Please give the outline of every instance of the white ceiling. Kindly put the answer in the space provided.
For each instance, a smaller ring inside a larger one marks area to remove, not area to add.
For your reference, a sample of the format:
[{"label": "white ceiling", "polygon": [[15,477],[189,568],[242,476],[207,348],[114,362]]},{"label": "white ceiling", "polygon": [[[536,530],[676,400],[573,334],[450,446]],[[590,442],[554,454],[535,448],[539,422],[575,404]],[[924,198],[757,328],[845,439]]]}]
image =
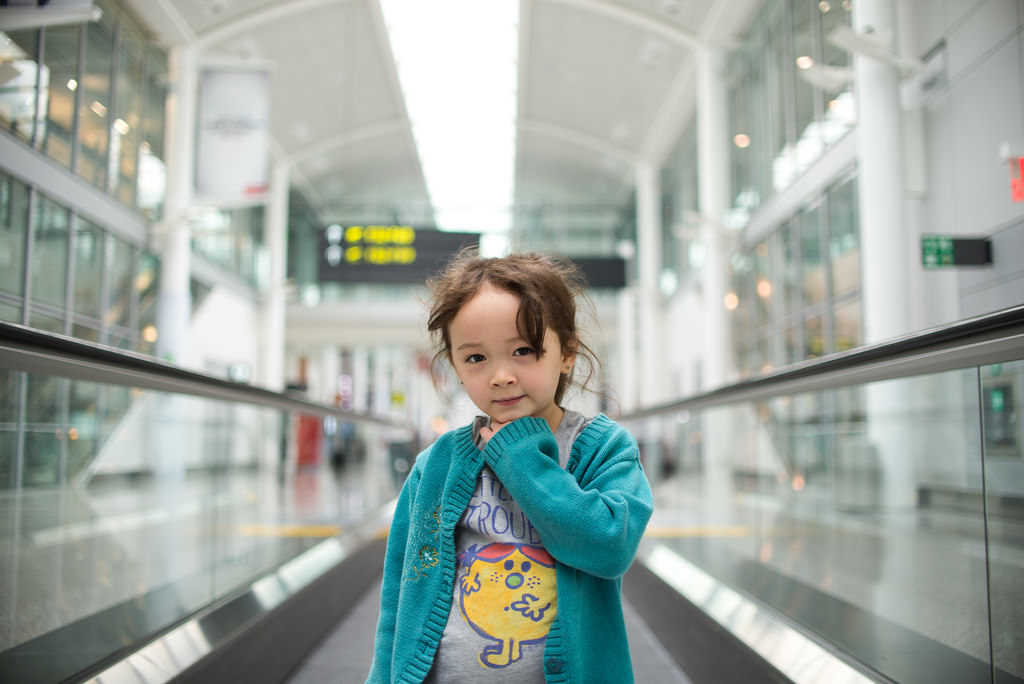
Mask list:
[{"label": "white ceiling", "polygon": [[[762,0],[521,0],[516,169],[516,205],[628,206],[636,163],[660,164],[693,113],[696,45],[726,45],[745,29]],[[129,4],[167,46],[185,42],[200,45],[202,58],[254,60],[271,64],[271,125],[274,154],[292,162],[292,181],[328,221],[331,206],[370,204],[425,206],[426,189],[378,1],[374,0],[129,0]]]}]

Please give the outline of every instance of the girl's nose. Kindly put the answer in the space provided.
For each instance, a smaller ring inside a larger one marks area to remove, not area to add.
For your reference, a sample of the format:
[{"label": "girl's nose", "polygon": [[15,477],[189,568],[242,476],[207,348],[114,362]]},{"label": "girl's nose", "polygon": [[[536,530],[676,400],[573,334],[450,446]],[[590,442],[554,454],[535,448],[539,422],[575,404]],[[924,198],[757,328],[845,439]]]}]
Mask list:
[{"label": "girl's nose", "polygon": [[494,386],[502,386],[512,384],[515,379],[514,375],[503,366],[498,365],[494,372],[491,379],[491,384]]}]

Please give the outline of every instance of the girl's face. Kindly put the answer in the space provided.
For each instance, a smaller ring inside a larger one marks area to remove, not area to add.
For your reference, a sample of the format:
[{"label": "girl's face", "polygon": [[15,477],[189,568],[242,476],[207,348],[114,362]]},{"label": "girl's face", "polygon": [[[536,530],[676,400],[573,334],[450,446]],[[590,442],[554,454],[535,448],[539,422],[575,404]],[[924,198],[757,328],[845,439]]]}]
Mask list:
[{"label": "girl's face", "polygon": [[563,355],[557,335],[550,328],[545,330],[543,356],[523,340],[516,326],[516,318],[520,304],[518,296],[485,283],[480,291],[461,308],[452,320],[449,329],[452,363],[457,374],[474,404],[494,421],[504,423],[526,416],[545,418],[554,432],[561,420],[562,410],[553,402],[561,373],[567,372],[573,360],[573,355]]}]

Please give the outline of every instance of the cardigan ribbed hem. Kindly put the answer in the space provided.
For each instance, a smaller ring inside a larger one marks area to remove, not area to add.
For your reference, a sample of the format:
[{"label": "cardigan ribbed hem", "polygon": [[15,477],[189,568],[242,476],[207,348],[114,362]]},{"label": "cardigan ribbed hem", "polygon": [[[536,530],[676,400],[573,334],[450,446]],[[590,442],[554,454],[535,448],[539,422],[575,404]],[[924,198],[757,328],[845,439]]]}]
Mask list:
[{"label": "cardigan ribbed hem", "polygon": [[609,429],[619,427],[609,417],[602,413],[594,417],[587,426],[596,429],[585,429],[578,435],[571,448],[569,461],[567,467],[572,473],[580,459],[580,455],[584,453],[592,453],[605,440]]},{"label": "cardigan ribbed hem", "polygon": [[[552,684],[562,682],[569,682],[568,660],[565,657],[565,649],[563,645],[563,640],[561,624],[560,620],[556,617],[548,632],[545,644],[545,656],[544,660],[545,670],[545,684]],[[559,658],[560,664],[560,671],[556,673],[551,671],[547,666],[549,654],[559,654],[551,657]]]},{"label": "cardigan ribbed hem", "polygon": [[504,426],[490,438],[484,450],[485,459],[489,462],[500,460],[509,446],[516,443],[525,438],[539,434],[553,434],[546,420],[542,418],[530,417],[522,417]]}]

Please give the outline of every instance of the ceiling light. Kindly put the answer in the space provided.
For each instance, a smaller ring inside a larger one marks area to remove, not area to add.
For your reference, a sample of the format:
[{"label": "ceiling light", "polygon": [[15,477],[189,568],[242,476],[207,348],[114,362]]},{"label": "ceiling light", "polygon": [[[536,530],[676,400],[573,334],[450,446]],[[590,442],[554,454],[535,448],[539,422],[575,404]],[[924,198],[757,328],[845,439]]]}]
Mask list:
[{"label": "ceiling light", "polygon": [[478,0],[446,0],[428,3],[421,0],[382,0],[381,4],[412,130],[438,227],[442,229],[502,233],[510,230],[514,171],[519,2],[485,3]]}]

